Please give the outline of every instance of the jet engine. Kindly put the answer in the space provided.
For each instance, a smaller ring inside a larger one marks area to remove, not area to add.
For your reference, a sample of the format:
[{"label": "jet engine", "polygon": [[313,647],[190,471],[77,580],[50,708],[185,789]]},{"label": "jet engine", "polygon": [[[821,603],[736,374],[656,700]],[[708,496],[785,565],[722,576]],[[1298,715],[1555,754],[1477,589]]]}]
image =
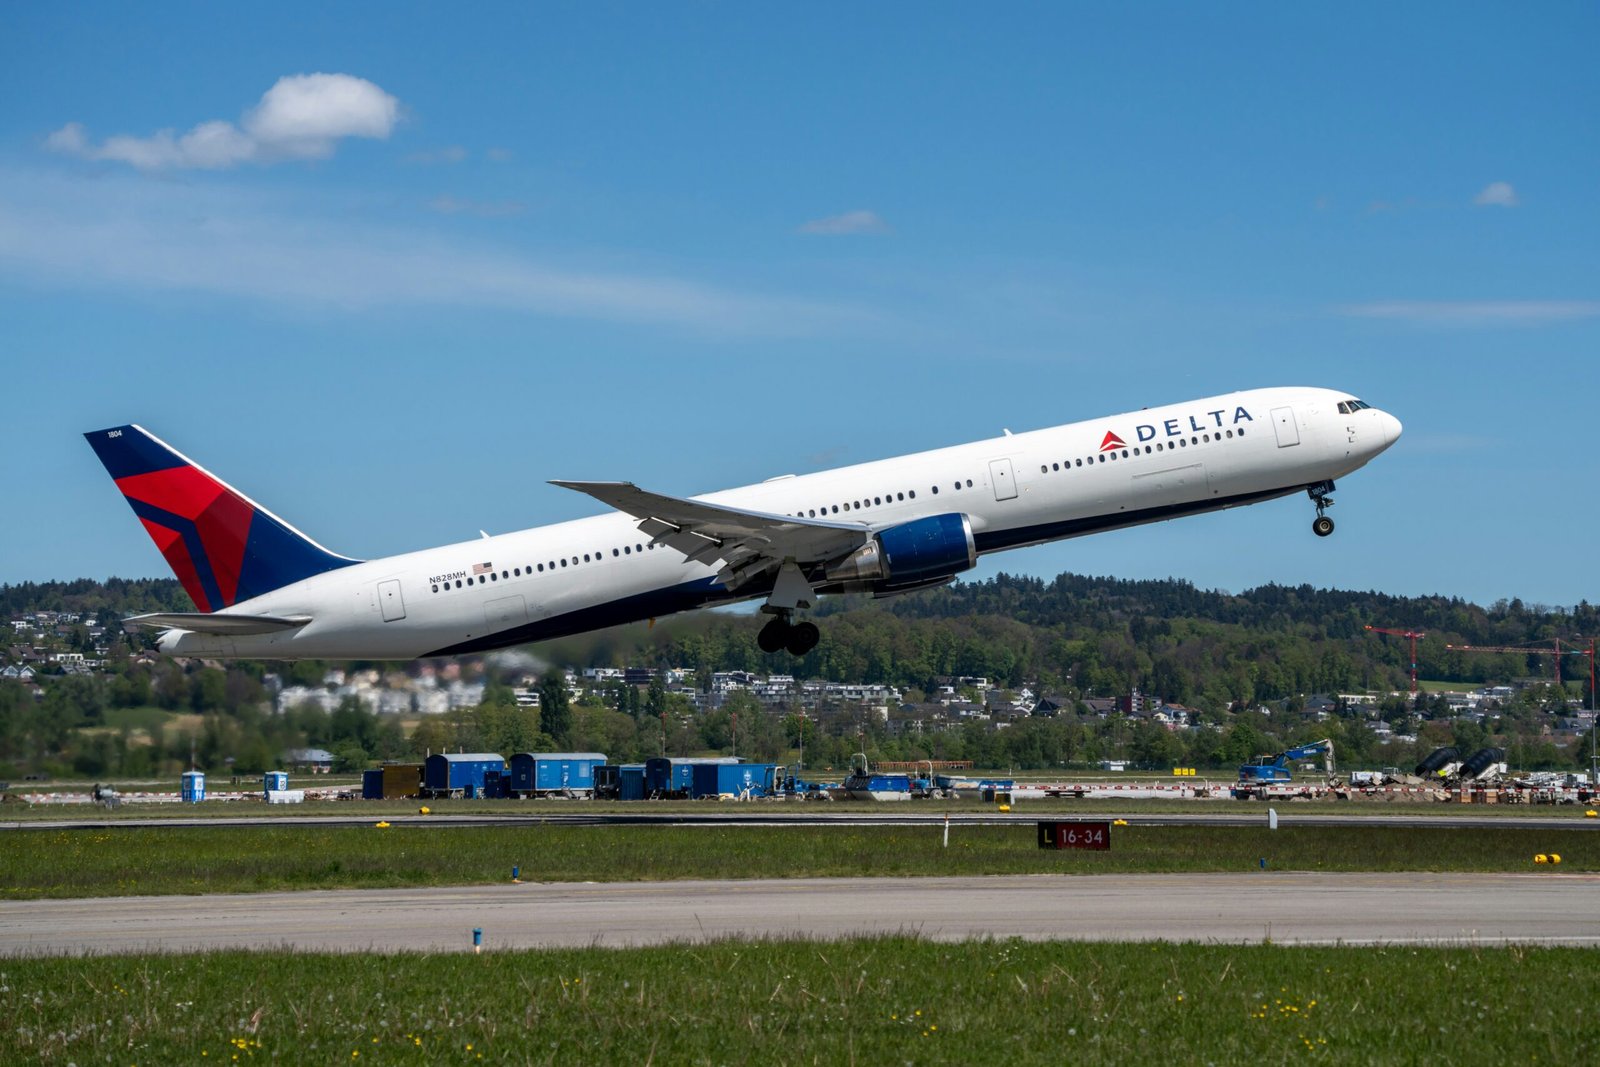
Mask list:
[{"label": "jet engine", "polygon": [[881,593],[942,583],[957,574],[976,566],[977,555],[971,523],[966,513],[949,513],[921,518],[877,531],[871,540],[853,552],[825,566],[822,587],[828,591],[870,591]]}]

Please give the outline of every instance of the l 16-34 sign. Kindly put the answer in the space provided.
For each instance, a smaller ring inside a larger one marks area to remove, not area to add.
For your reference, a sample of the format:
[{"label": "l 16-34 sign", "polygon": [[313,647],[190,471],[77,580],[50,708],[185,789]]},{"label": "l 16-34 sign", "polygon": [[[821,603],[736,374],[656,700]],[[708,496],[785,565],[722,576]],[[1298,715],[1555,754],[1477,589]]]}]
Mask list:
[{"label": "l 16-34 sign", "polygon": [[1041,849],[1070,849],[1109,850],[1111,846],[1111,823],[1107,821],[1042,821],[1038,824],[1038,844]]}]

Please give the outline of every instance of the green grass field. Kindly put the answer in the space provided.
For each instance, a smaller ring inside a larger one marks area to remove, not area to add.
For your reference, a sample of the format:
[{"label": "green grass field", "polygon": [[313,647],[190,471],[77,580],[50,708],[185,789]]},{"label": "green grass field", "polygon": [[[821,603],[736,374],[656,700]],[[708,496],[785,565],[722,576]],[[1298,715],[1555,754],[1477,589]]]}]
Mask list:
[{"label": "green grass field", "polygon": [[940,827],[871,826],[715,827],[648,826],[366,827],[278,826],[226,828],[198,827],[15,831],[0,833],[0,896],[16,899],[93,896],[484,884],[507,879],[514,864],[528,881],[614,881],[842,876],[896,876],[1046,873],[1224,872],[1257,869],[1263,858],[1271,869],[1326,871],[1533,871],[1535,853],[1560,853],[1563,872],[1600,871],[1600,832],[1580,824],[1561,830],[1453,827],[1290,827],[1116,826],[1110,853],[1059,852],[1038,850],[1033,824],[956,825],[944,849]]},{"label": "green grass field", "polygon": [[731,942],[623,950],[529,951],[468,955],[365,956],[230,952],[192,956],[7,959],[0,962],[0,1059],[7,1063],[226,1064],[273,1060],[290,1063],[743,1064],[1001,1064],[1514,1062],[1571,1065],[1592,1058],[1600,1032],[1592,991],[1600,981],[1600,952],[1562,948],[1352,948],[995,942],[938,943],[900,937],[836,942]]}]

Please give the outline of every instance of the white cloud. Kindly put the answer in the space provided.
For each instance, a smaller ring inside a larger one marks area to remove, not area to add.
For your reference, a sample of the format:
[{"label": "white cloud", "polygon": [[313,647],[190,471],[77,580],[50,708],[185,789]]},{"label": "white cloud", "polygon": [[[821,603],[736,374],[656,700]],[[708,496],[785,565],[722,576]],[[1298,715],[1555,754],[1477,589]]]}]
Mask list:
[{"label": "white cloud", "polygon": [[1474,199],[1474,203],[1480,206],[1491,206],[1514,207],[1519,205],[1519,199],[1514,188],[1509,182],[1497,181],[1489,184],[1482,189]]},{"label": "white cloud", "polygon": [[244,299],[274,306],[355,311],[440,307],[495,308],[541,316],[666,325],[722,335],[797,336],[881,327],[881,318],[858,306],[834,300],[760,293],[731,285],[680,277],[665,269],[630,269],[579,257],[543,257],[444,235],[421,236],[413,227],[349,223],[343,205],[286,208],[279,195],[231,186],[154,183],[104,175],[93,181],[62,181],[60,175],[9,172],[0,167],[0,276],[67,290],[106,288],[132,292],[185,292]]},{"label": "white cloud", "polygon": [[116,135],[95,146],[81,123],[71,122],[46,137],[46,149],[87,159],[123,162],[141,170],[226,169],[244,162],[268,163],[288,159],[317,159],[330,157],[340,141],[351,136],[386,140],[399,118],[399,101],[370,81],[344,74],[314,73],[281,77],[241,119],[239,125],[223,120],[204,121],[179,137],[170,127],[147,137]]},{"label": "white cloud", "polygon": [[1340,309],[1342,314],[1351,317],[1394,320],[1432,326],[1478,326],[1483,325],[1534,326],[1600,317],[1600,301],[1574,300],[1563,301],[1511,300],[1506,301],[1391,301],[1352,305]]},{"label": "white cloud", "polygon": [[442,214],[464,214],[482,217],[507,217],[522,214],[526,209],[526,205],[516,201],[481,201],[454,197],[444,193],[429,202],[430,209]]},{"label": "white cloud", "polygon": [[892,231],[881,217],[874,212],[865,210],[858,210],[810,221],[799,227],[799,232],[807,234],[822,235],[886,234]]}]

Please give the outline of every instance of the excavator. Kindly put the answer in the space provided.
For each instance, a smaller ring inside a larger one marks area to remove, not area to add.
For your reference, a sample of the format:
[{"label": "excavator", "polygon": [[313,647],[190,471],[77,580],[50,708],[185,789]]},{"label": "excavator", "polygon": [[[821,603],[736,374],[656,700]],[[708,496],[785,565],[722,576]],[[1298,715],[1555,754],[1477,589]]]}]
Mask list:
[{"label": "excavator", "polygon": [[1322,756],[1325,774],[1331,779],[1334,774],[1334,742],[1330,739],[1323,739],[1267,756],[1259,756],[1253,761],[1241,765],[1238,770],[1238,780],[1241,785],[1289,782],[1293,780],[1290,764],[1296,761],[1306,760]]}]

